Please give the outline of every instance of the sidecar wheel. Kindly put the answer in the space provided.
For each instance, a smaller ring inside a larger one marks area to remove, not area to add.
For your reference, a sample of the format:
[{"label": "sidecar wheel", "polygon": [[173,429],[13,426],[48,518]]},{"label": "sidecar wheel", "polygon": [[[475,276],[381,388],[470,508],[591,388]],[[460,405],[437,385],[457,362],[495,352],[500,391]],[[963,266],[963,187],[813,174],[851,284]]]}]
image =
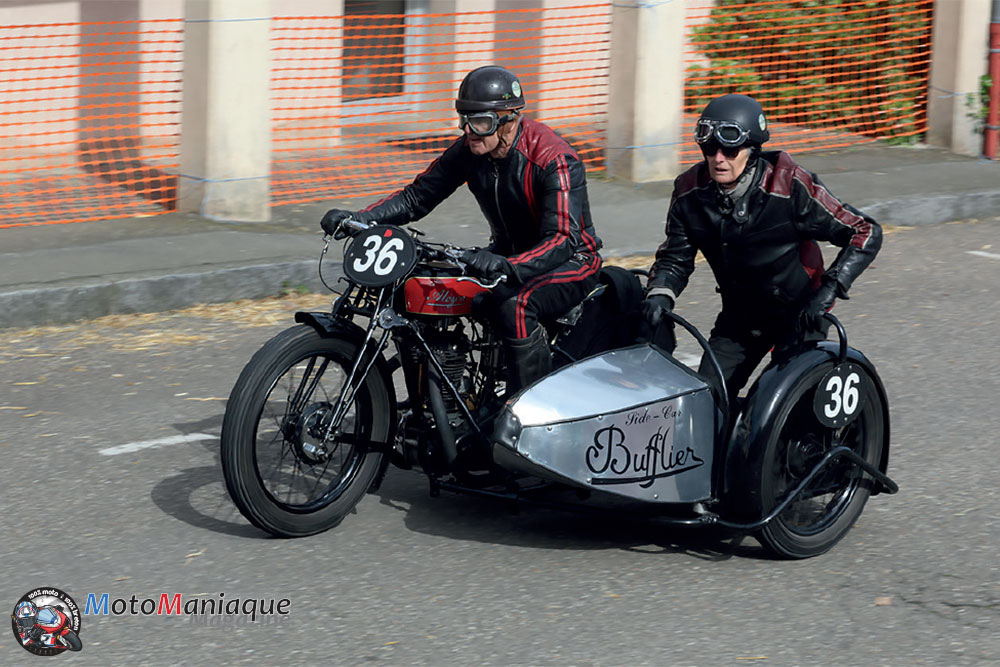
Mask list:
[{"label": "sidecar wheel", "polygon": [[221,438],[221,461],[228,492],[241,513],[254,525],[279,537],[300,537],[334,528],[358,504],[378,472],[384,453],[369,444],[389,440],[391,397],[377,372],[370,373],[356,395],[330,440],[322,441],[358,347],[345,339],[322,337],[309,326],[297,326],[278,334],[257,352],[241,373],[227,403]]},{"label": "sidecar wheel", "polygon": [[[827,451],[841,445],[847,446],[873,465],[878,464],[885,429],[882,399],[878,392],[870,392],[854,422],[838,429],[825,427],[816,418],[812,407],[816,386],[831,367],[824,365],[806,374],[795,386],[779,412],[766,442],[755,503],[763,517],[771,512],[808,473]],[[834,461],[810,483],[789,507],[758,532],[757,537],[767,549],[782,558],[799,559],[815,556],[826,552],[845,536],[862,512],[873,487],[873,480],[848,460],[842,458]]]}]

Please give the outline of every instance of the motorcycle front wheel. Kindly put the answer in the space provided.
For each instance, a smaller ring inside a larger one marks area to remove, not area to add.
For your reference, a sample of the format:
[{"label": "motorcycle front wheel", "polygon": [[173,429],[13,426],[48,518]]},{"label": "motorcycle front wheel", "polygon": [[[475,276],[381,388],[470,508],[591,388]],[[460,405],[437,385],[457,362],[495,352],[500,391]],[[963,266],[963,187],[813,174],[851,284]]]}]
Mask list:
[{"label": "motorcycle front wheel", "polygon": [[[828,428],[819,423],[813,412],[813,400],[816,386],[830,368],[824,365],[807,374],[795,386],[781,408],[765,446],[755,495],[762,515],[770,513],[806,476],[827,452],[838,446],[846,446],[871,464],[878,466],[885,432],[884,407],[880,393],[872,390],[854,421],[840,429]],[[790,506],[757,533],[757,537],[765,547],[779,557],[793,559],[809,558],[826,552],[844,537],[862,513],[875,482],[859,467],[844,457],[833,461],[810,483]]]},{"label": "motorcycle front wheel", "polygon": [[303,325],[285,330],[266,343],[247,364],[233,388],[225,412],[221,440],[221,462],[228,492],[241,513],[255,526],[279,537],[302,537],[334,528],[359,502],[379,472],[384,452],[374,444],[389,441],[391,397],[377,372],[369,373],[346,408],[335,414],[340,396],[359,349],[353,341],[320,336],[313,328]]}]

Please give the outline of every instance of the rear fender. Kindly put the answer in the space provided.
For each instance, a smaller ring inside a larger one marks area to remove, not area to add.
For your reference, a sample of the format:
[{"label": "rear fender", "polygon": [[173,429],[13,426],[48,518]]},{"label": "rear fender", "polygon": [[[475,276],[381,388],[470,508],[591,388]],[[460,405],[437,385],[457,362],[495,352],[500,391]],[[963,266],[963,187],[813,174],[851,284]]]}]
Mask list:
[{"label": "rear fender", "polygon": [[[295,314],[295,322],[313,327],[322,337],[340,338],[350,341],[359,346],[363,345],[366,335],[366,331],[352,322],[325,312],[314,312],[300,311]],[[389,405],[393,406],[397,405],[394,383],[392,379],[392,369],[383,354],[378,354],[373,368],[376,381],[382,384],[389,397]],[[396,427],[399,421],[398,415],[394,413],[386,416],[389,420],[389,436],[386,444],[387,450],[379,470],[368,492],[375,493],[381,484],[391,457],[391,450],[395,441]],[[373,378],[369,377],[368,381],[371,382]]]},{"label": "rear fender", "polygon": [[[721,496],[739,504],[741,499],[732,497],[748,484],[759,485],[759,479],[747,479],[748,475],[759,476],[765,443],[779,411],[798,380],[817,366],[828,365],[831,369],[838,361],[839,344],[829,341],[817,341],[815,346],[779,364],[767,367],[751,388],[742,409],[734,420],[721,471]],[[878,467],[881,472],[886,473],[889,455],[890,427],[887,398],[883,384],[874,366],[861,352],[849,347],[847,351],[847,360],[861,366],[867,373],[881,400],[885,430]]]}]

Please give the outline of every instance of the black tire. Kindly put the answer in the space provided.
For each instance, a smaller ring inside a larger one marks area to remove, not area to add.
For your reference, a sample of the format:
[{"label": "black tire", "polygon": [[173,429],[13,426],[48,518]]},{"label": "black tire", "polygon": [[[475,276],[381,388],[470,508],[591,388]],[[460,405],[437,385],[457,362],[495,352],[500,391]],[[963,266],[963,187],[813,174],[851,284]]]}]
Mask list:
[{"label": "black tire", "polygon": [[[816,387],[832,366],[825,364],[805,374],[795,385],[779,411],[768,436],[761,461],[758,503],[761,517],[769,514],[808,473],[827,451],[843,444],[877,467],[881,454],[885,430],[883,398],[872,386],[855,421],[839,429],[828,428],[819,423],[813,412],[812,404]],[[859,517],[875,483],[860,467],[841,457],[833,462],[809,484],[789,507],[758,532],[757,539],[779,558],[802,559],[825,553],[844,537]]]},{"label": "black tire", "polygon": [[[392,426],[392,399],[379,374],[372,369],[335,432],[350,434],[350,439],[333,437],[325,443],[320,441],[359,347],[349,340],[322,337],[311,327],[302,325],[285,330],[266,343],[247,364],[233,388],[226,408],[221,437],[221,462],[227,489],[238,509],[253,525],[280,537],[303,537],[333,528],[358,504],[379,471],[384,453],[358,441],[387,443]],[[310,396],[289,409],[299,387],[307,387],[315,376],[316,385]]]},{"label": "black tire", "polygon": [[65,646],[71,651],[80,651],[82,648],[82,643],[78,636],[74,631],[70,630],[60,637],[60,639]]}]

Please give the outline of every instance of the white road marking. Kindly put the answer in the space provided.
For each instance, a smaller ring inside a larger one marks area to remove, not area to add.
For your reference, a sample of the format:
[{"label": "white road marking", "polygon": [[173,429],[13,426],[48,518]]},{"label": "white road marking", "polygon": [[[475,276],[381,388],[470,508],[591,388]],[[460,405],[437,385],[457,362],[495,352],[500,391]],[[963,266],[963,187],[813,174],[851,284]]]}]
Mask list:
[{"label": "white road marking", "polygon": [[219,438],[219,436],[201,433],[193,433],[189,434],[172,436],[151,440],[134,442],[99,450],[100,454],[110,456],[138,451],[143,449],[157,447],[180,444],[202,440]]},{"label": "white road marking", "polygon": [[996,259],[1000,260],[1000,254],[986,252],[976,250],[978,251],[967,251],[968,254],[984,257],[992,259]]}]

